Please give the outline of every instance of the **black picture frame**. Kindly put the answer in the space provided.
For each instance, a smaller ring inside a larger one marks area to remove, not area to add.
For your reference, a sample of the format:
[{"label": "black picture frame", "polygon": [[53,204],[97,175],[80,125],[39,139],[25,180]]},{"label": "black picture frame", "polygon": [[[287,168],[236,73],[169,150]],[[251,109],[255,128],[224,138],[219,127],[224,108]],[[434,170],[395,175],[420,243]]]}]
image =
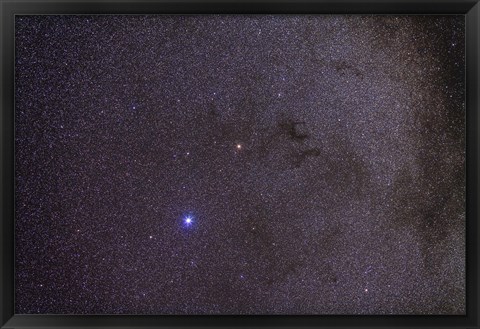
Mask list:
[{"label": "black picture frame", "polygon": [[[10,1],[0,0],[1,34],[1,121],[0,148],[1,184],[0,208],[2,212],[0,230],[1,241],[0,258],[0,326],[5,329],[20,328],[207,328],[215,327],[230,328],[236,327],[249,328],[297,328],[301,327],[320,328],[421,328],[425,327],[442,328],[479,328],[479,258],[478,247],[479,227],[477,222],[479,197],[478,193],[479,133],[480,123],[478,114],[479,106],[479,29],[480,5],[477,0],[357,0],[258,0],[229,1],[225,0],[175,0],[75,1],[60,0],[40,1]],[[464,14],[466,18],[466,66],[467,150],[466,155],[467,171],[467,215],[467,268],[467,312],[465,316],[419,316],[415,315],[361,316],[154,316],[128,315],[14,315],[14,119],[14,16],[21,14],[204,14],[208,13],[239,14],[454,14]]]}]

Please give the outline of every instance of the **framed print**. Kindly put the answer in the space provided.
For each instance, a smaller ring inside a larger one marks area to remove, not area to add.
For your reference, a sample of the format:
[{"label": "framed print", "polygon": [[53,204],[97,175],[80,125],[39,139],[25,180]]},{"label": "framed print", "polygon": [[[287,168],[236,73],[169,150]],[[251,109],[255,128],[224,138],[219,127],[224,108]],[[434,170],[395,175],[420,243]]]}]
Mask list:
[{"label": "framed print", "polygon": [[479,6],[477,1],[376,1],[368,3],[341,1],[253,1],[115,2],[1,1],[2,29],[2,171],[1,328],[72,328],[269,327],[298,328],[415,327],[478,328],[478,96]]}]

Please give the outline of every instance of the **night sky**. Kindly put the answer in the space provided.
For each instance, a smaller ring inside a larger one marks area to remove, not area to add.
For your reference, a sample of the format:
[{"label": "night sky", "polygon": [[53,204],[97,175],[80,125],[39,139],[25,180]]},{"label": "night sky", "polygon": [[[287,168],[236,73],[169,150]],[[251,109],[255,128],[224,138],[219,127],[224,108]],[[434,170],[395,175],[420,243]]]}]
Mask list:
[{"label": "night sky", "polygon": [[465,314],[465,149],[464,16],[261,16],[151,16],[16,16],[15,134],[16,176],[15,304],[17,313],[100,314]]}]

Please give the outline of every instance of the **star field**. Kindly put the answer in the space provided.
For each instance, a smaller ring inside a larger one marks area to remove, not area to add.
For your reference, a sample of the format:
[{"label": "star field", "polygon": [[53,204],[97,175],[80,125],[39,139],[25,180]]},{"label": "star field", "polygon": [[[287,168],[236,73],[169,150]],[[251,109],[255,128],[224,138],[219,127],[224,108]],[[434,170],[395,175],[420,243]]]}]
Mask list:
[{"label": "star field", "polygon": [[326,16],[262,15],[130,16],[16,16],[15,144],[16,160],[15,313],[89,314],[465,314],[465,149],[464,16]]}]

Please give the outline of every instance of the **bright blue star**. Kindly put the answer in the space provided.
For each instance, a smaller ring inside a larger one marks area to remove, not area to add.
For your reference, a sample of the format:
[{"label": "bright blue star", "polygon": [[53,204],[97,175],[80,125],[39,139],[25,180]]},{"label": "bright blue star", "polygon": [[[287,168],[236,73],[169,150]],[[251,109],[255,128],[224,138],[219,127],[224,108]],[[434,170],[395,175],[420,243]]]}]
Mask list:
[{"label": "bright blue star", "polygon": [[193,225],[194,221],[194,217],[192,215],[188,215],[183,218],[183,222],[185,227],[189,227]]}]

